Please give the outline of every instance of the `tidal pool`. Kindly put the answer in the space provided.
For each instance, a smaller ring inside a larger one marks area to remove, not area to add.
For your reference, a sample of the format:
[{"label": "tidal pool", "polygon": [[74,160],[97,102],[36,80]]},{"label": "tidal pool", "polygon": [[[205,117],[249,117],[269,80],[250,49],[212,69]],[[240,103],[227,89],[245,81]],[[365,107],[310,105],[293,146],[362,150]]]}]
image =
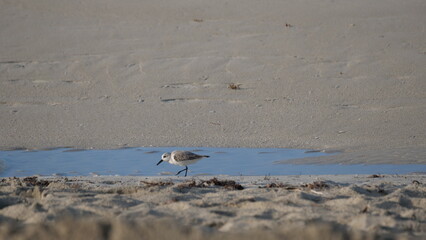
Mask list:
[{"label": "tidal pool", "polygon": [[197,164],[189,165],[188,176],[205,175],[250,175],[257,176],[280,175],[310,175],[363,174],[404,174],[416,172],[426,172],[426,165],[417,165],[413,164],[401,165],[386,164],[374,165],[346,165],[338,164],[312,165],[284,164],[286,160],[329,155],[327,153],[302,149],[262,148],[179,148],[157,147],[143,147],[139,148],[129,148],[113,150],[83,150],[67,148],[62,148],[36,151],[26,150],[0,151],[0,177],[19,177],[36,175],[47,176],[86,176],[95,175],[145,176],[174,175],[184,167],[163,163],[157,166],[156,163],[160,160],[162,153],[177,150],[187,150],[211,157],[200,160]]}]

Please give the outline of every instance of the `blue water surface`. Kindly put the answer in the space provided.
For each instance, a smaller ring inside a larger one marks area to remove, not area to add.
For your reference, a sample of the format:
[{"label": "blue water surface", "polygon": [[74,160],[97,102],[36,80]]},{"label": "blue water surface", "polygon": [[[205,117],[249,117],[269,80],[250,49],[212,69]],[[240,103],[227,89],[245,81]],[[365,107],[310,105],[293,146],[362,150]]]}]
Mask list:
[{"label": "blue water surface", "polygon": [[297,175],[352,174],[405,174],[415,172],[426,172],[426,165],[417,165],[413,164],[405,165],[382,164],[378,165],[343,165],[339,164],[321,165],[309,165],[277,164],[276,161],[328,155],[327,153],[297,149],[290,149],[274,148],[270,149],[252,148],[187,148],[146,147],[142,148],[131,148],[112,150],[80,150],[65,148],[41,151],[16,150],[12,151],[0,151],[0,177],[10,177],[15,176],[19,177],[37,175],[48,176],[52,175],[61,176],[115,175],[126,176],[146,176],[173,175],[184,168],[164,162],[157,166],[157,162],[161,159],[162,153],[177,150],[188,150],[204,155],[210,155],[210,158],[206,158],[193,165],[189,165],[188,175],[251,175],[255,176],[276,175]]}]

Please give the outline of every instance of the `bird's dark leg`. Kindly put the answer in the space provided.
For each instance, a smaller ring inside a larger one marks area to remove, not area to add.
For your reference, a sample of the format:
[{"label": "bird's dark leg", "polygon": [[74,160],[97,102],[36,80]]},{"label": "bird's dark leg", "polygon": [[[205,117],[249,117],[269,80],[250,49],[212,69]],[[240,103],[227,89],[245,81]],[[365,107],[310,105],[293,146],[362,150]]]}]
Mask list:
[{"label": "bird's dark leg", "polygon": [[182,170],[181,170],[175,175],[179,175],[181,172],[185,171],[185,178],[187,175],[188,168],[186,165],[186,168]]}]

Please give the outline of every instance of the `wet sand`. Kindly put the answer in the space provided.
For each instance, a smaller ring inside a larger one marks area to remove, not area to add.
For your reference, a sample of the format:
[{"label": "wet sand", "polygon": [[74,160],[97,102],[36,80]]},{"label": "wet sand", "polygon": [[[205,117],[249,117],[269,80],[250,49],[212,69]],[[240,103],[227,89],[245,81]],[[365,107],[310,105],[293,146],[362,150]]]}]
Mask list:
[{"label": "wet sand", "polygon": [[[191,1],[167,2],[126,0],[121,2],[96,0],[76,2],[47,0],[40,2],[16,1],[1,1],[0,16],[0,132],[2,149],[64,147],[109,149],[130,146],[272,147],[338,150],[349,152],[378,151],[399,149],[402,153],[425,148],[426,90],[426,33],[424,29],[426,3],[421,0],[403,2],[396,0],[381,0],[366,4],[362,1],[270,1],[266,4],[255,1]],[[228,88],[231,83],[236,83],[239,89]],[[411,161],[426,162],[424,156]]]}]

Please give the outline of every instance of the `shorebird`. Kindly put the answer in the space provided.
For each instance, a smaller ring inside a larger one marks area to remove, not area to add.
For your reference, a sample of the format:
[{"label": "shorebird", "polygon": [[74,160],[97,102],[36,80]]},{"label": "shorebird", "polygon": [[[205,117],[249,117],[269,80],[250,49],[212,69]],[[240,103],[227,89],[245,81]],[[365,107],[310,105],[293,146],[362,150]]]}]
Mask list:
[{"label": "shorebird", "polygon": [[176,175],[178,175],[182,172],[185,171],[185,176],[186,178],[188,169],[187,165],[193,164],[197,162],[203,158],[207,158],[210,156],[204,155],[200,155],[187,151],[174,151],[170,153],[167,153],[167,152],[162,155],[161,160],[156,164],[158,165],[164,161],[168,162],[171,164],[182,166],[185,166],[185,169],[179,171]]}]

